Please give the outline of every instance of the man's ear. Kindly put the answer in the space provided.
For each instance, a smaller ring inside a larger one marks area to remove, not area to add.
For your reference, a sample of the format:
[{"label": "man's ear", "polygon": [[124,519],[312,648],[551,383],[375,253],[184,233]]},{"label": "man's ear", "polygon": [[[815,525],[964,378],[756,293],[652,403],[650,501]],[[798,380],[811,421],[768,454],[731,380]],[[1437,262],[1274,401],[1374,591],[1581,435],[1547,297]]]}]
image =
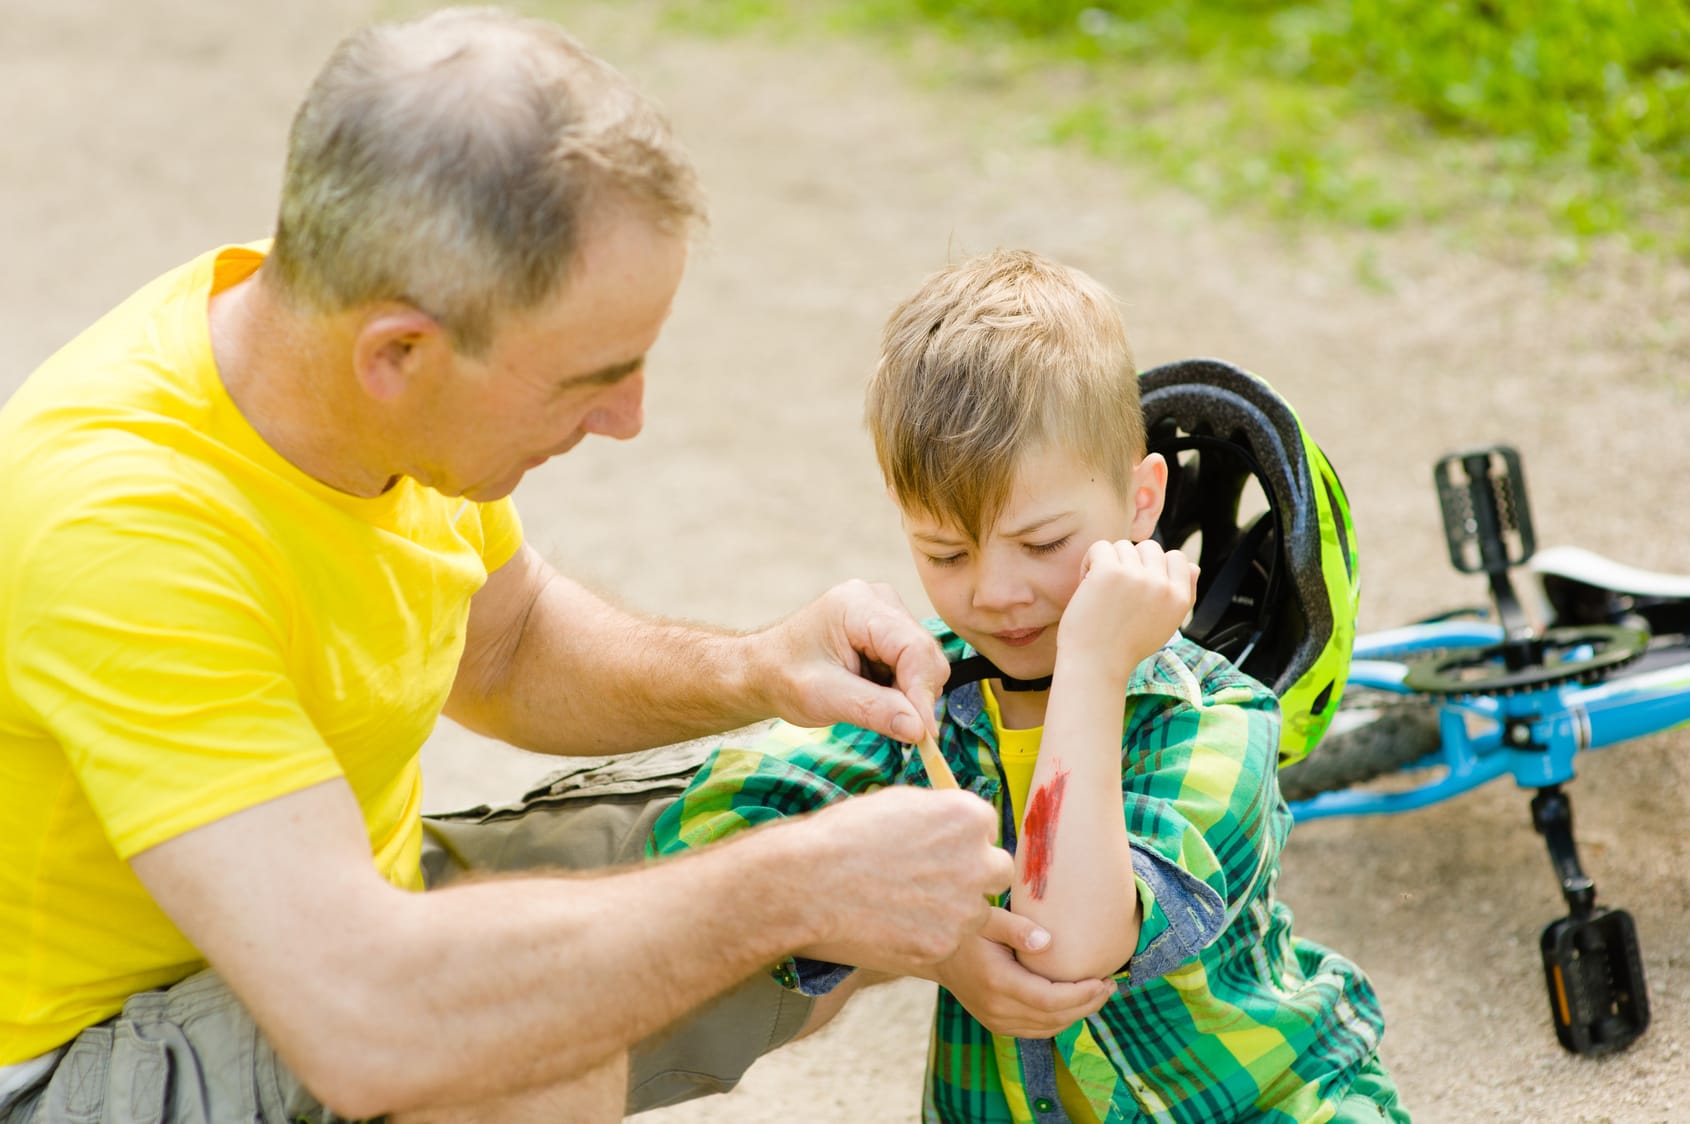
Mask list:
[{"label": "man's ear", "polygon": [[1169,470],[1165,459],[1160,453],[1151,453],[1144,457],[1134,469],[1130,485],[1131,521],[1129,536],[1132,541],[1139,542],[1151,538],[1164,505]]},{"label": "man's ear", "polygon": [[451,346],[438,322],[426,313],[406,305],[390,304],[377,307],[361,321],[353,341],[352,360],[358,385],[371,398],[387,404],[398,400],[436,369],[451,351]]}]

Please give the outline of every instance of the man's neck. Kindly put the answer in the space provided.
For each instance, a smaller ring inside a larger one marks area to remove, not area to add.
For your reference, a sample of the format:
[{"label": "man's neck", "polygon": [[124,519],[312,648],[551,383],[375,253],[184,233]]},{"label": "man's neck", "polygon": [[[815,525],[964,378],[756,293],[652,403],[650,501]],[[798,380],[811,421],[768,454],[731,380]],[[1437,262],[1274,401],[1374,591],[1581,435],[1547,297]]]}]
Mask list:
[{"label": "man's neck", "polygon": [[331,319],[302,314],[275,296],[261,270],[210,297],[208,312],[211,345],[219,376],[236,407],[268,445],[301,471],[329,487],[355,496],[372,497],[385,491],[394,483],[390,473],[370,467],[382,461],[346,372],[348,348],[340,343],[338,329]]}]

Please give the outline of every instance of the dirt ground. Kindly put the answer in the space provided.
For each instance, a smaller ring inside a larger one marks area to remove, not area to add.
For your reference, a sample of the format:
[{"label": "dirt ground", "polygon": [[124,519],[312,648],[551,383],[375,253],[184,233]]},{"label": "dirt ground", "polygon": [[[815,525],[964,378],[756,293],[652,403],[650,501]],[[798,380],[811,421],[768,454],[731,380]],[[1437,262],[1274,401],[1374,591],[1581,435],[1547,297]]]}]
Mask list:
[{"label": "dirt ground", "polygon": [[[1292,237],[1210,214],[1134,171],[1039,146],[1015,103],[987,87],[946,94],[918,88],[860,46],[700,41],[659,28],[638,4],[584,5],[568,22],[667,103],[714,197],[714,220],[651,365],[648,430],[633,444],[591,443],[530,476],[517,495],[532,540],[562,567],[642,609],[742,627],[765,623],[848,575],[888,579],[925,611],[858,422],[860,389],[879,323],[892,302],[946,258],[1005,244],[1039,249],[1092,272],[1124,297],[1142,366],[1189,355],[1219,355],[1266,375],[1290,398],[1340,470],[1354,506],[1364,563],[1363,627],[1381,627],[1483,595],[1448,568],[1429,476],[1431,461],[1450,448],[1507,440],[1523,451],[1542,543],[1575,542],[1647,568],[1684,570],[1690,515],[1679,481],[1690,467],[1690,370],[1683,273],[1619,264],[1560,282],[1445,248],[1431,235]],[[1282,890],[1304,933],[1346,951],[1375,977],[1390,1023],[1383,1051],[1419,1121],[1647,1121],[1690,1120],[1690,729],[1584,758],[1573,792],[1583,855],[1605,901],[1636,915],[1655,1014],[1652,1030],[1624,1055],[1593,1062],[1564,1054],[1549,1028],[1535,939],[1562,906],[1523,794],[1506,781],[1417,814],[1299,826],[1284,860]],[[360,0],[226,6],[185,0],[15,0],[0,35],[0,396],[71,334],[150,277],[211,245],[267,233],[290,110],[331,44],[371,10]],[[911,1120],[916,1111],[931,987],[909,981],[870,992],[828,1032],[762,1062],[734,1094],[649,1115],[654,1122]],[[443,725],[424,753],[430,809],[508,798],[551,765]],[[1384,286],[1358,281],[1363,254]]]}]

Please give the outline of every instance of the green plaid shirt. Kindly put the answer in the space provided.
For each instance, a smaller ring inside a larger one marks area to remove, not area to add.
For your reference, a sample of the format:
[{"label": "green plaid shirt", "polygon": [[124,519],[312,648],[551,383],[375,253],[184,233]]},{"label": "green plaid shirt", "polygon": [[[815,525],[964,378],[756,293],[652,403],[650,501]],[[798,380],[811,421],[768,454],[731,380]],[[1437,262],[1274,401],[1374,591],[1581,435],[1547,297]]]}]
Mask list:
[{"label": "green plaid shirt", "polygon": [[[1052,1124],[1066,1119],[1056,1091],[1054,1055],[1058,1053],[1102,1122],[1326,1121],[1378,1046],[1384,1021],[1371,983],[1351,962],[1290,933],[1291,913],[1274,898],[1279,856],[1292,820],[1277,788],[1278,708],[1272,693],[1219,656],[1181,637],[1139,667],[1129,684],[1122,747],[1122,796],[1143,920],[1136,952],[1116,977],[1119,991],[1100,1011],[1047,1041],[994,1036],[941,988],[931,1041],[924,1121]],[[649,852],[664,855],[718,840],[750,827],[892,784],[928,785],[920,757],[899,743],[846,724],[815,731],[778,724],[753,746],[719,748],[684,795],[657,821]],[[976,682],[945,695],[939,744],[959,783],[999,807],[1005,847],[1016,841],[991,724]],[[849,972],[843,966],[798,959],[776,967],[777,979],[812,994],[824,993]],[[959,637],[932,622],[950,660],[971,654]]]}]

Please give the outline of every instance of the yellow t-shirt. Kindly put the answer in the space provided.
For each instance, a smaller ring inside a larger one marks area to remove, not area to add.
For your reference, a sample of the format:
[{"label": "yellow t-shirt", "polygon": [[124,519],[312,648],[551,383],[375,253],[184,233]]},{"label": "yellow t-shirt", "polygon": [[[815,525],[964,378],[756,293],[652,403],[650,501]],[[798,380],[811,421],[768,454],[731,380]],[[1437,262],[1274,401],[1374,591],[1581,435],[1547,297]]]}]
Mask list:
[{"label": "yellow t-shirt", "polygon": [[520,546],[521,529],[509,500],[486,505],[445,497],[406,479],[376,499],[353,498],[310,479],[264,443],[225,393],[208,342],[207,299],[258,268],[262,246],[215,250],[153,282],[45,362],[0,413],[0,854],[0,1066],[37,1056],[118,1011],[128,994],[181,980],[204,962],[146,893],[125,860],[161,842],[255,804],[343,775],[360,803],[376,867],[396,886],[420,889],[420,750],[444,705],[462,649],[470,597]]},{"label": "yellow t-shirt", "polygon": [[997,737],[1000,761],[1003,769],[1005,787],[1011,799],[1011,806],[1015,824],[1020,825],[1025,808],[1042,738],[1042,727],[1015,729],[1006,728],[999,703],[988,681],[981,680],[982,701]]}]

